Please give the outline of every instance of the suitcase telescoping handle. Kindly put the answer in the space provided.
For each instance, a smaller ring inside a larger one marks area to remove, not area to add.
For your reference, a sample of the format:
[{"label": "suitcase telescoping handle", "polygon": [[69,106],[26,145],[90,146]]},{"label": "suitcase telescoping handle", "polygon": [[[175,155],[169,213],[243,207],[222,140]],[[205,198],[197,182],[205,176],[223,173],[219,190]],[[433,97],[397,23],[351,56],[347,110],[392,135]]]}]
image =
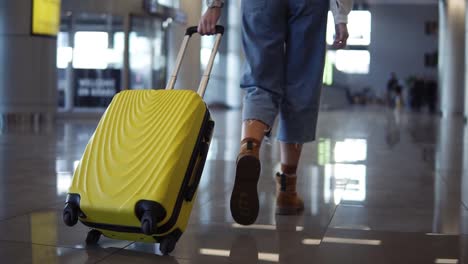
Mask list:
[{"label": "suitcase telescoping handle", "polygon": [[[202,97],[204,96],[209,80],[213,66],[215,58],[221,42],[222,37],[224,33],[224,27],[217,24],[216,29],[216,39],[205,71],[202,77],[198,90],[198,94]],[[181,48],[178,54],[175,67],[166,88],[168,90],[173,89],[175,85],[185,53],[190,39],[193,34],[198,32],[197,26],[187,28],[185,36],[183,40]]]}]

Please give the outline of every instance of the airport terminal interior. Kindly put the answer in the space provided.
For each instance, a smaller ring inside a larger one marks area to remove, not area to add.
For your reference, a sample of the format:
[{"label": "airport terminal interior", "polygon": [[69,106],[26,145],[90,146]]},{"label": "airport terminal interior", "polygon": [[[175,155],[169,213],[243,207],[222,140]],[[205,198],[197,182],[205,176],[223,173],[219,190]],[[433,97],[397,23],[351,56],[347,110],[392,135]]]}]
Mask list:
[{"label": "airport terminal interior", "polygon": [[[227,0],[219,23],[226,28],[204,99],[216,124],[213,137],[188,225],[172,253],[164,255],[159,244],[101,238],[97,245],[86,244],[89,227],[79,223],[71,228],[64,223],[63,210],[74,172],[79,165],[86,146],[113,97],[123,90],[163,89],[170,77],[187,26],[196,25],[207,5],[201,0],[0,0],[0,263],[136,263],[242,263],[393,264],[468,263],[468,90],[466,48],[468,4],[463,0],[356,0],[348,22],[349,34],[348,47],[343,50],[327,49],[316,141],[305,144],[299,166],[297,191],[305,201],[304,213],[293,216],[276,215],[275,210],[276,196],[275,173],[280,170],[280,149],[276,130],[263,142],[260,154],[262,168],[258,187],[260,210],[256,223],[246,226],[237,224],[231,215],[230,201],[241,137],[243,91],[239,88],[244,59],[241,36],[241,0]],[[197,90],[200,77],[207,66],[214,38],[194,36],[191,40],[175,88]],[[327,30],[327,46],[333,43],[334,28],[333,18],[330,12]]]}]

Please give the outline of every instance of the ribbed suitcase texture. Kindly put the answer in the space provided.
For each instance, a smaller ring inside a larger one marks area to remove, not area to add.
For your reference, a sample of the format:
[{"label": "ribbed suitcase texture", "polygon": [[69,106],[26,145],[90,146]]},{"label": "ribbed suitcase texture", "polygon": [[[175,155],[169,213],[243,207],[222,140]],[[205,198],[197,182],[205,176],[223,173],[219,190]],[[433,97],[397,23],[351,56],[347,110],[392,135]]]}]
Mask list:
[{"label": "ribbed suitcase texture", "polygon": [[[80,163],[75,172],[66,205],[79,208],[80,221],[89,226],[98,230],[107,237],[129,240],[155,242],[175,232],[177,237],[184,231],[191,211],[198,181],[205,161],[213,126],[206,106],[201,97],[193,91],[183,90],[138,90],[122,92],[114,97],[113,101],[99,123],[95,133],[90,140]],[[156,232],[146,236],[142,231],[142,218],[145,211],[152,210],[156,207],[158,221]]]}]

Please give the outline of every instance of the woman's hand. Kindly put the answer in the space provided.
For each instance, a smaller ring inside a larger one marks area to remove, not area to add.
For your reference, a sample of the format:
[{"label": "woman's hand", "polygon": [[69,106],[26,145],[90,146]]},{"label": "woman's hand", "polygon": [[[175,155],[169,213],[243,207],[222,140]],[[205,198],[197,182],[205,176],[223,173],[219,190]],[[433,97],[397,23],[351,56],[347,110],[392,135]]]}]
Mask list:
[{"label": "woman's hand", "polygon": [[207,10],[200,20],[198,27],[198,32],[202,35],[212,35],[216,33],[215,27],[221,15],[221,13],[222,9],[218,7],[211,7],[213,8],[208,8]]},{"label": "woman's hand", "polygon": [[336,35],[335,33],[335,38],[334,42],[332,46],[333,49],[343,49],[345,48],[347,44],[347,40],[349,36],[348,30],[347,28],[347,24],[343,23],[340,23],[335,25]]}]

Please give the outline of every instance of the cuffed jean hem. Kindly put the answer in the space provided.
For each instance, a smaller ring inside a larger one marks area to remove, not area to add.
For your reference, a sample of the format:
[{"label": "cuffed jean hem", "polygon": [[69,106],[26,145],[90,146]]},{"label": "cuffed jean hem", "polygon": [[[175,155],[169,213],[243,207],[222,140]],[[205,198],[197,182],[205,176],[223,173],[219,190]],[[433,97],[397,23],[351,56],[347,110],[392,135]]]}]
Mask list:
[{"label": "cuffed jean hem", "polygon": [[264,123],[269,127],[273,127],[276,117],[278,113],[278,102],[275,102],[275,99],[272,94],[259,88],[255,87],[246,88],[247,93],[244,99],[244,102],[242,118],[243,121],[252,120],[258,120]]},{"label": "cuffed jean hem", "polygon": [[279,125],[279,129],[277,139],[281,142],[291,144],[302,144],[315,141],[316,137],[316,131],[318,115],[318,109],[316,110],[309,111],[305,113],[290,114],[289,112],[287,116],[280,115]]}]

